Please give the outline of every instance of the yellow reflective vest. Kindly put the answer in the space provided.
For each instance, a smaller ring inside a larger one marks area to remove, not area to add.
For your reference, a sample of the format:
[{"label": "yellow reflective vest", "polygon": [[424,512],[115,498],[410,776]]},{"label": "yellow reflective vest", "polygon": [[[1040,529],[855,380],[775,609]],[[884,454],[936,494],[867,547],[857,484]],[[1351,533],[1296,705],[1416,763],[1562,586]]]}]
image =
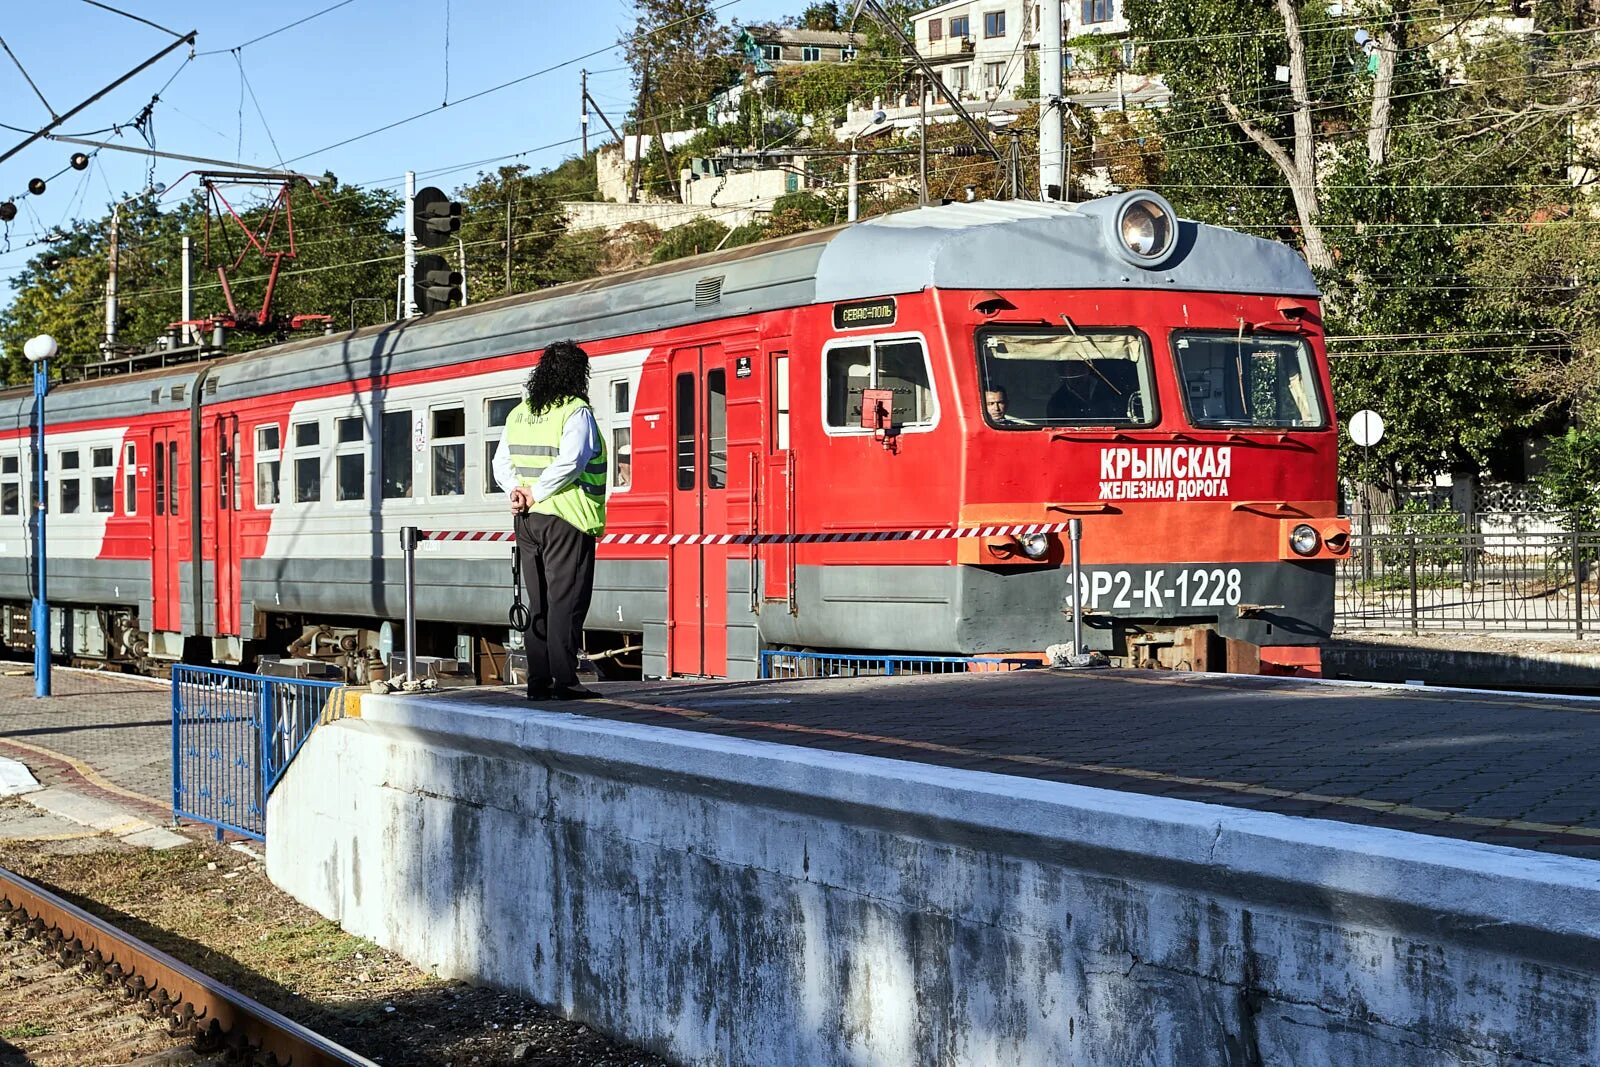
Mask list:
[{"label": "yellow reflective vest", "polygon": [[[519,486],[531,489],[558,454],[564,428],[569,417],[589,404],[578,398],[572,397],[540,413],[531,412],[526,401],[517,406],[508,417],[504,434],[513,473]],[[590,535],[599,536],[605,527],[606,505],[607,461],[604,438],[600,436],[600,450],[569,484],[546,499],[538,500],[531,509],[535,513],[554,515]]]}]

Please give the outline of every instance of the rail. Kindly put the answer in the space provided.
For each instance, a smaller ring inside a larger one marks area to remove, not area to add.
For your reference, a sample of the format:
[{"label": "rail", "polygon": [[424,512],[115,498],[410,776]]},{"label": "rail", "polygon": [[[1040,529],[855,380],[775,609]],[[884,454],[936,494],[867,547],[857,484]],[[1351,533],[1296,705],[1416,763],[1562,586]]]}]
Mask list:
[{"label": "rail", "polygon": [[881,654],[852,654],[803,651],[764,650],[760,653],[760,677],[764,679],[919,676],[979,672],[1001,672],[1039,666],[1038,661],[1000,657],[957,657]]},{"label": "rail", "polygon": [[221,669],[176,665],[172,668],[172,772],[174,821],[187,820],[214,826],[219,840],[226,831],[264,841],[267,798],[316,725],[345,715],[343,683],[266,677]]},{"label": "rail", "polygon": [[1368,630],[1511,632],[1569,634],[1579,639],[1596,631],[1600,607],[1600,531],[1481,532],[1463,529],[1451,532],[1407,532],[1354,535],[1350,554],[1337,564],[1335,591],[1335,628],[1343,631]]},{"label": "rail", "polygon": [[38,942],[62,967],[74,967],[120,985],[124,992],[161,1016],[173,1030],[188,1030],[196,1039],[217,1048],[231,1049],[244,1063],[301,1067],[377,1067],[373,1062],[318,1035],[269,1008],[216,981],[36,885],[8,871],[0,870],[0,923],[10,927],[10,934]]}]

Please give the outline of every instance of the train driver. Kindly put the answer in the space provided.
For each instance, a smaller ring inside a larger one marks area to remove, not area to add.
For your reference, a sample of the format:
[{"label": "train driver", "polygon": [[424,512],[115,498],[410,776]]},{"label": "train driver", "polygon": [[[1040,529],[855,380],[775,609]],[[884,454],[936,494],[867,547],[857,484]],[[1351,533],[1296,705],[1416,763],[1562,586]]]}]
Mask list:
[{"label": "train driver", "polygon": [[1012,422],[1006,415],[1008,400],[1006,391],[1003,387],[997,386],[984,392],[984,402],[990,421],[996,425],[1006,425]]},{"label": "train driver", "polygon": [[529,620],[525,638],[528,666],[528,699],[588,699],[599,695],[579,685],[576,671],[584,621],[592,600],[597,539],[606,524],[607,453],[588,401],[589,361],[586,352],[570,340],[549,344],[527,379],[525,401],[512,411],[492,462],[496,481],[509,495],[522,574],[529,602]]}]

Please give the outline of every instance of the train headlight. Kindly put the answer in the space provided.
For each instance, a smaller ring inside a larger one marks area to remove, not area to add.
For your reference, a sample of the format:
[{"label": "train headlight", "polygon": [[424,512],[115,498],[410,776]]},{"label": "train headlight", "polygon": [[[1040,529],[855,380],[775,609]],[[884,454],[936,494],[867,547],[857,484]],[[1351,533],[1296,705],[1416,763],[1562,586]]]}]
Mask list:
[{"label": "train headlight", "polygon": [[1047,534],[1034,532],[1022,534],[1018,537],[1023,553],[1028,557],[1035,560],[1042,559],[1050,552],[1050,539]]},{"label": "train headlight", "polygon": [[1169,203],[1156,194],[1145,191],[1135,191],[1117,199],[1106,221],[1110,224],[1107,235],[1115,251],[1125,260],[1147,268],[1157,267],[1169,259],[1175,249],[1178,231],[1176,214]]},{"label": "train headlight", "polygon": [[1294,527],[1290,535],[1290,546],[1295,553],[1304,556],[1310,556],[1317,552],[1320,545],[1320,537],[1314,528],[1305,524],[1301,524]]}]

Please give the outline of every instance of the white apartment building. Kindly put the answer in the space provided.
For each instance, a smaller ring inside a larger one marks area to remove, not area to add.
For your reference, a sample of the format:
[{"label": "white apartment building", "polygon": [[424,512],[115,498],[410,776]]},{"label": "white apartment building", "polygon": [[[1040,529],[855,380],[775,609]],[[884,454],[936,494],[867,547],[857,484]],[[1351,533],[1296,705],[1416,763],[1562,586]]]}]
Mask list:
[{"label": "white apartment building", "polygon": [[[914,42],[948,87],[965,100],[995,100],[1015,97],[1023,84],[1030,52],[1037,52],[1042,6],[1033,0],[953,0],[912,16]],[[1064,0],[1063,40],[1100,34],[1115,39],[1126,39],[1127,23],[1121,11],[1122,0]],[[1064,62],[1068,81],[1092,80],[1101,69],[1092,49],[1068,49]],[[1123,41],[1123,47],[1131,51],[1131,42]]]}]

